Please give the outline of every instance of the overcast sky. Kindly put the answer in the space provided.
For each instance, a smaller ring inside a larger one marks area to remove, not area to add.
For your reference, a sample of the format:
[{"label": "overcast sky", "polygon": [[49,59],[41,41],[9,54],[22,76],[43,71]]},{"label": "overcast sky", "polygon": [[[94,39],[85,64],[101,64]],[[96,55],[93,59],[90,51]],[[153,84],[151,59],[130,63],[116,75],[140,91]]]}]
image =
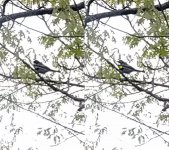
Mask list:
[{"label": "overcast sky", "polygon": [[[160,138],[156,138],[146,144],[139,147],[137,139],[132,139],[126,135],[121,135],[122,131],[122,128],[129,128],[137,126],[141,126],[140,125],[116,113],[109,110],[99,111],[92,113],[88,110],[83,109],[83,113],[87,116],[87,122],[83,124],[76,130],[80,131],[84,131],[85,135],[80,135],[79,138],[83,140],[87,140],[86,139],[95,141],[97,138],[94,132],[94,128],[96,124],[95,119],[97,112],[99,115],[98,124],[100,124],[99,128],[106,128],[107,132],[104,133],[100,140],[99,146],[94,149],[98,150],[111,150],[116,147],[120,150],[146,150],[150,149],[157,150],[161,149],[164,150],[168,150],[168,148]],[[69,149],[78,150],[83,149],[83,147],[76,137],[71,138],[58,145],[55,145],[52,139],[48,139],[42,135],[36,135],[40,128],[47,128],[51,127],[58,126],[31,113],[23,110],[10,112],[15,114],[15,118],[12,122],[18,127],[23,127],[19,135],[17,136],[16,141],[11,149],[12,150],[16,150],[19,148],[22,150],[26,150],[27,148],[32,146],[33,149],[42,150],[62,150]],[[0,111],[0,116],[3,115],[2,121],[1,121],[0,126],[1,132],[0,137],[2,144],[4,140],[10,141],[13,136],[9,132],[10,129],[12,129],[11,124],[12,116],[5,111]],[[120,32],[116,32],[117,43],[112,46],[112,42],[108,40],[106,45],[110,48],[117,47],[123,55],[122,56],[125,60],[128,52],[128,47],[124,45],[121,39],[122,35]],[[69,119],[63,119],[58,121],[67,126],[71,127],[71,122],[75,113],[76,113],[77,107],[75,107],[70,104],[66,104],[61,110],[65,112],[71,116]],[[130,32],[129,26],[122,17],[111,18],[108,22],[108,24],[119,29],[126,30]],[[32,47],[35,49],[37,54],[39,54],[39,60],[41,56],[44,49],[36,40],[38,33],[31,31],[32,37],[35,41],[31,45],[25,42],[25,49]],[[28,26],[39,30],[39,24],[36,18],[29,17],[23,22]],[[156,116],[161,113],[161,108],[155,104],[147,108],[149,110]],[[146,123],[151,125],[156,122],[156,118],[150,118],[153,120],[147,117]],[[41,26],[40,30],[45,32],[46,28]],[[142,126],[144,130],[150,133],[149,129]],[[130,100],[136,100],[136,97],[130,97],[129,101]],[[164,125],[162,129],[164,131],[168,129]],[[102,32],[103,27],[99,25],[99,27]],[[92,10],[97,13],[96,9],[90,9]],[[60,131],[64,129],[59,127]],[[132,65],[137,66],[134,62]],[[101,20],[106,22],[106,19]],[[105,10],[99,10],[100,12]],[[49,99],[53,99],[50,96]],[[51,65],[50,63],[47,65]],[[46,53],[46,51],[43,52]],[[153,126],[156,127],[156,125]]]}]

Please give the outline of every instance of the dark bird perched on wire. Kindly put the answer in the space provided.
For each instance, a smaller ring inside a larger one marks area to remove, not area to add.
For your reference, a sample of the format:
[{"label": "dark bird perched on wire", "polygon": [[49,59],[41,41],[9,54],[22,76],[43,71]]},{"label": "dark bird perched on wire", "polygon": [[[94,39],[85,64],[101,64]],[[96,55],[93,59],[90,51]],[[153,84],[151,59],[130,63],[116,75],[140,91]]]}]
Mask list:
[{"label": "dark bird perched on wire", "polygon": [[119,63],[118,67],[121,72],[127,74],[129,74],[134,71],[139,72],[144,72],[144,70],[138,70],[129,65],[125,62],[121,60],[119,60],[118,63]]},{"label": "dark bird perched on wire", "polygon": [[61,72],[59,71],[53,70],[46,66],[42,63],[37,60],[34,60],[33,65],[35,70],[39,73],[44,74],[50,71],[53,72]]}]

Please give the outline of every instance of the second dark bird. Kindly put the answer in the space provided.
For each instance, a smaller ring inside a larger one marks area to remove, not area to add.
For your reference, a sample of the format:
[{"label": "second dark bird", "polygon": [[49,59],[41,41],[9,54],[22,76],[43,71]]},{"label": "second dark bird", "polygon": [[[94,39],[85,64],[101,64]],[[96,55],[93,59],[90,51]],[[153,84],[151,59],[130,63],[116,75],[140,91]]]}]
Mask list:
[{"label": "second dark bird", "polygon": [[119,60],[118,63],[119,63],[118,67],[121,72],[127,74],[129,74],[134,71],[139,72],[144,72],[144,70],[138,70],[129,65],[125,62],[121,60]]}]

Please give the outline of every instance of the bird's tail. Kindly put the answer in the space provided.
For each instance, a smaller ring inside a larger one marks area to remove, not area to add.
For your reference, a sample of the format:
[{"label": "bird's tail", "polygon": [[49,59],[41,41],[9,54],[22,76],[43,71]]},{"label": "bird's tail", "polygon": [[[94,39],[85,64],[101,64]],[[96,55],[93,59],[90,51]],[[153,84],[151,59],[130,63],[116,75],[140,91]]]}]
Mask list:
[{"label": "bird's tail", "polygon": [[145,72],[144,70],[139,70],[135,69],[135,71],[140,72],[146,73]]},{"label": "bird's tail", "polygon": [[56,72],[61,73],[59,72],[61,71],[57,70],[50,69],[51,72]]}]

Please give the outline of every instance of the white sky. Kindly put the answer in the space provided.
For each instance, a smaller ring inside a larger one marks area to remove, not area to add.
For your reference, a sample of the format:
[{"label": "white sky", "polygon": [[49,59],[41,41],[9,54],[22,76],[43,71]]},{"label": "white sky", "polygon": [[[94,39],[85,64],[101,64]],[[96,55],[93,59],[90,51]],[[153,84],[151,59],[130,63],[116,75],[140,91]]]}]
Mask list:
[{"label": "white sky", "polygon": [[[4,115],[0,124],[0,139],[3,144],[3,140],[10,141],[13,136],[9,132],[10,129],[12,129],[10,125],[11,119],[11,113],[15,113],[14,123],[19,127],[23,127],[23,131],[17,137],[13,147],[9,150],[16,150],[19,148],[25,150],[32,146],[34,149],[43,150],[63,150],[68,149],[79,150],[84,148],[75,137],[64,142],[57,146],[54,146],[53,140],[49,139],[41,135],[37,135],[38,128],[43,128],[54,127],[54,124],[26,111],[20,110],[20,112],[14,111],[8,114],[4,111],[0,111],[0,116]],[[151,149],[156,150],[162,149],[163,150],[168,150],[168,148],[160,138],[157,138],[144,145],[137,147],[137,140],[133,140],[129,137],[125,135],[121,137],[122,128],[127,127],[134,127],[140,125],[127,119],[115,113],[108,110],[104,110],[103,112],[97,110],[92,116],[89,110],[83,110],[83,114],[88,115],[87,122],[77,129],[80,131],[85,131],[86,136],[78,136],[82,139],[91,139],[95,140],[96,136],[93,131],[95,124],[95,119],[96,113],[99,113],[99,117],[98,124],[100,124],[100,128],[107,127],[107,132],[101,138],[99,145],[96,150],[111,150],[115,147],[119,148],[119,150],[147,150]],[[121,17],[114,17],[108,23],[120,29],[126,29],[129,33],[127,25]],[[32,45],[25,43],[25,49],[32,47],[36,50],[36,53],[40,53],[44,51],[44,48],[38,44],[35,39]],[[39,29],[39,24],[35,18],[28,18],[23,22],[29,27],[33,25],[33,28]],[[67,114],[71,114],[72,116],[76,113],[77,107],[73,107],[70,103],[62,108]],[[121,36],[118,31],[119,37],[116,38],[119,40],[115,46],[119,48],[122,53],[125,53],[127,47],[123,45],[122,41],[120,40]],[[148,107],[148,109],[155,110],[154,112],[152,111],[156,116],[160,114],[161,108],[155,104]],[[71,127],[71,122],[72,118],[59,120],[61,124]],[[147,118],[146,123],[151,123],[156,121],[154,117],[152,120]],[[36,39],[36,33],[31,31],[32,37]],[[40,30],[45,32],[45,26],[44,28],[41,26]],[[112,43],[108,41],[108,45],[112,48]],[[132,97],[134,101],[137,97]],[[148,132],[147,128],[142,127],[147,130],[147,134]],[[122,57],[125,59],[125,56]],[[165,128],[162,129],[165,131]],[[36,21],[36,23],[32,23]]]}]

